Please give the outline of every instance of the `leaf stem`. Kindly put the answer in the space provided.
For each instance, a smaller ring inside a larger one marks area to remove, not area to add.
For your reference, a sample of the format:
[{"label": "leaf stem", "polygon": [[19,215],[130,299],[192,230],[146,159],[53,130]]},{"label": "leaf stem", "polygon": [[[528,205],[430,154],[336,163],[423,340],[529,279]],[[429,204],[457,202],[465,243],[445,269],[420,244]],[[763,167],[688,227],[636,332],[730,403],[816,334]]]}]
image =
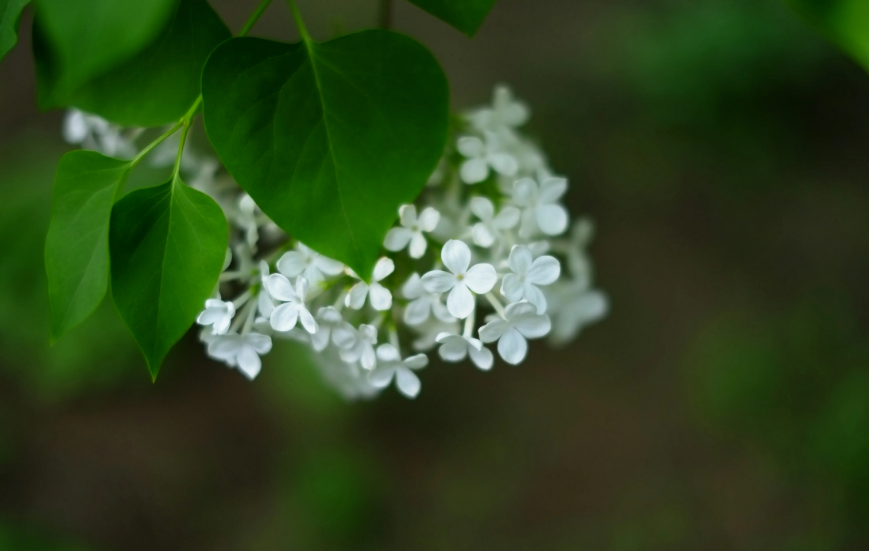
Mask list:
[{"label": "leaf stem", "polygon": [[300,34],[301,38],[306,44],[311,42],[311,38],[307,30],[303,20],[294,0],[286,0],[292,13]]},{"label": "leaf stem", "polygon": [[151,151],[158,145],[175,133],[182,126],[183,122],[180,121],[176,123],[160,136],[149,144],[130,161],[131,167],[135,166]]},{"label": "leaf stem", "polygon": [[273,0],[262,0],[262,1],[250,17],[238,34],[239,37],[243,37],[246,36],[272,1]]}]

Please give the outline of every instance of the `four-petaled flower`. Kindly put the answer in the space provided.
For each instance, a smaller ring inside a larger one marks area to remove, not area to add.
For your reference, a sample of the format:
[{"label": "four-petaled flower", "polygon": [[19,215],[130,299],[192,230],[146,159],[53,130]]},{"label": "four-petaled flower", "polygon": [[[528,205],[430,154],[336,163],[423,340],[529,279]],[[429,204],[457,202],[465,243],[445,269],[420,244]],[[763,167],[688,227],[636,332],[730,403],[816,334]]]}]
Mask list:
[{"label": "four-petaled flower", "polygon": [[537,314],[535,305],[523,302],[507,305],[504,318],[499,317],[491,321],[479,329],[480,340],[485,343],[498,341],[497,348],[500,356],[507,362],[514,365],[521,363],[526,356],[528,347],[526,338],[537,338],[545,336],[551,330],[551,323],[548,316]]},{"label": "four-petaled flower", "polygon": [[373,369],[376,364],[376,357],[373,345],[377,343],[377,329],[371,325],[363,324],[354,332],[354,339],[353,344],[345,348],[340,348],[339,352],[342,360],[349,363],[354,363],[359,361],[362,367],[367,370]]},{"label": "four-petaled flower", "polygon": [[476,245],[483,247],[490,247],[496,240],[501,238],[503,232],[515,226],[519,222],[521,213],[515,206],[505,206],[496,216],[493,203],[486,197],[473,197],[470,203],[470,209],[481,221],[475,224],[472,229],[472,237]]},{"label": "four-petaled flower", "polygon": [[471,252],[469,248],[464,242],[457,240],[450,240],[444,246],[441,253],[441,260],[445,266],[452,273],[436,270],[426,273],[421,280],[424,289],[432,293],[442,293],[450,290],[447,301],[447,307],[450,314],[460,319],[464,319],[474,310],[475,300],[472,291],[478,294],[484,294],[490,291],[497,281],[497,275],[493,265],[482,263],[470,267],[471,257]]},{"label": "four-petaled flower", "polygon": [[468,159],[462,163],[460,170],[461,179],[468,184],[474,184],[484,181],[489,175],[490,167],[498,173],[505,176],[513,176],[519,168],[514,157],[502,149],[498,135],[487,130],[484,134],[485,141],[473,136],[468,136],[460,138],[457,143],[457,150]]},{"label": "four-petaled flower", "polygon": [[305,300],[308,289],[308,281],[302,276],[297,277],[295,289],[283,274],[273,274],[266,278],[265,285],[270,295],[275,299],[284,303],[276,307],[270,317],[270,324],[274,330],[282,332],[289,331],[294,328],[299,320],[308,333],[313,334],[318,331],[318,324],[305,305]]},{"label": "four-petaled flower", "polygon": [[402,295],[410,301],[405,309],[403,319],[408,325],[415,326],[422,324],[428,319],[432,313],[439,319],[445,322],[452,322],[456,320],[449,312],[447,308],[441,301],[439,294],[426,291],[422,285],[420,276],[415,272],[402,287]]},{"label": "four-petaled flower", "polygon": [[442,359],[449,362],[462,362],[469,354],[473,363],[480,369],[485,371],[491,369],[493,362],[493,354],[479,339],[443,332],[436,337],[436,342],[440,343],[439,354]]},{"label": "four-petaled flower", "polygon": [[399,352],[392,344],[383,344],[377,348],[378,365],[368,375],[368,380],[371,385],[378,388],[385,388],[395,379],[398,390],[408,398],[415,398],[419,393],[421,386],[420,380],[413,370],[423,369],[428,363],[427,355],[421,354],[411,356],[402,360]]},{"label": "four-petaled flower", "polygon": [[568,214],[564,207],[555,202],[567,191],[567,181],[563,178],[550,177],[543,180],[539,186],[532,178],[522,178],[514,183],[513,198],[514,203],[523,209],[519,234],[524,238],[529,238],[538,230],[547,235],[558,235],[564,232],[568,223]]},{"label": "four-petaled flower", "polygon": [[319,308],[316,318],[320,329],[315,333],[311,335],[311,343],[315,351],[320,352],[324,350],[328,345],[331,337],[331,341],[340,348],[347,348],[353,345],[355,341],[354,329],[352,325],[345,321],[338,310],[331,306]]},{"label": "four-petaled flower", "polygon": [[344,266],[341,262],[327,258],[299,242],[295,251],[287,251],[276,264],[279,272],[289,278],[293,278],[302,275],[307,279],[310,285],[315,285],[324,280],[326,276],[335,276],[343,272]]},{"label": "four-petaled flower", "polygon": [[379,283],[393,272],[395,267],[393,261],[386,257],[382,257],[375,265],[372,277],[372,281],[370,285],[361,280],[355,272],[348,268],[347,271],[353,277],[360,280],[350,290],[345,298],[345,306],[355,309],[361,309],[364,304],[366,297],[370,296],[370,304],[375,310],[384,311],[389,309],[392,304],[392,296],[391,292]]},{"label": "four-petaled flower", "polygon": [[205,303],[205,308],[199,315],[196,320],[197,324],[204,326],[212,326],[212,334],[217,335],[224,335],[229,329],[236,310],[233,302],[224,302],[218,298],[216,299],[208,299]]},{"label": "four-petaled flower", "polygon": [[598,320],[605,316],[609,309],[609,302],[607,296],[599,290],[591,289],[587,277],[578,277],[573,280],[557,287],[551,291],[551,296],[556,298],[552,314],[553,326],[551,338],[554,343],[565,343],[575,338],[585,326]]},{"label": "four-petaled flower", "polygon": [[253,380],[261,370],[261,361],[260,356],[268,353],[272,347],[271,337],[254,332],[245,335],[231,334],[216,336],[211,339],[207,339],[208,344],[207,352],[210,356],[223,362],[232,367],[237,367],[248,379]]},{"label": "four-petaled flower", "polygon": [[489,130],[496,131],[515,128],[523,125],[529,119],[529,110],[525,104],[514,99],[512,93],[508,87],[503,85],[497,85],[494,91],[492,106],[476,110],[467,117],[478,130]]},{"label": "four-petaled flower", "polygon": [[421,258],[427,249],[427,242],[423,232],[430,233],[436,228],[440,218],[440,214],[434,208],[428,207],[423,210],[418,217],[415,205],[402,205],[399,210],[401,227],[395,227],[389,230],[384,241],[384,247],[388,250],[396,252],[403,249],[409,245],[409,253],[412,258]]},{"label": "four-petaled flower", "polygon": [[514,245],[508,258],[508,264],[513,273],[504,275],[500,291],[510,302],[517,302],[524,299],[535,306],[538,314],[542,314],[546,311],[547,305],[546,298],[537,285],[549,285],[556,281],[560,274],[560,265],[557,259],[551,256],[543,256],[533,259],[531,250],[526,245]]}]

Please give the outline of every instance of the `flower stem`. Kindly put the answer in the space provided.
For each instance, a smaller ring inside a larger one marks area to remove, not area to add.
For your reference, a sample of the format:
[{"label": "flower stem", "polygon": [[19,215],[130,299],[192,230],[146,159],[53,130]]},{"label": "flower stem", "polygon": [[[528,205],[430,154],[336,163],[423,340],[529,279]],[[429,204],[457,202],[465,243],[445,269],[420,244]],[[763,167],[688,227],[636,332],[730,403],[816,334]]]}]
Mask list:
[{"label": "flower stem", "polygon": [[473,328],[475,324],[476,312],[476,303],[474,308],[471,313],[465,320],[463,332],[463,336],[466,338],[472,337],[473,333]]},{"label": "flower stem", "polygon": [[307,44],[311,43],[311,38],[307,30],[303,20],[294,0],[287,0],[287,2],[294,18],[302,40]]},{"label": "flower stem", "polygon": [[248,20],[243,27],[239,32],[238,36],[242,37],[246,36],[272,1],[273,0],[262,0],[262,1]]},{"label": "flower stem", "polygon": [[487,292],[485,296],[496,311],[501,317],[506,319],[506,314],[504,309],[502,305],[495,295],[491,292]]}]

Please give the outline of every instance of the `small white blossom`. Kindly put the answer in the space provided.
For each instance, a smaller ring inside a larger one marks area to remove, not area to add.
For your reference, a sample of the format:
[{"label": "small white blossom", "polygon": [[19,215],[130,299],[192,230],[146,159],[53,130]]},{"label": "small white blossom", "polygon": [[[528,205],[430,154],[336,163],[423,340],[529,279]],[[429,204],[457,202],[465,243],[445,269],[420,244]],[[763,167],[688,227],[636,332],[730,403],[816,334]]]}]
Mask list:
[{"label": "small white blossom", "polygon": [[354,340],[352,345],[339,349],[341,359],[346,362],[351,363],[359,362],[364,369],[369,370],[373,369],[376,364],[376,358],[374,346],[377,342],[377,329],[371,325],[363,324],[354,332]]},{"label": "small white blossom", "polygon": [[402,288],[402,295],[410,301],[404,311],[403,319],[408,325],[415,326],[427,321],[432,313],[439,319],[445,322],[451,322],[455,320],[441,300],[439,294],[426,291],[421,282],[421,277],[414,272]]},{"label": "small white blossom", "polygon": [[556,281],[560,274],[560,263],[553,256],[543,256],[533,259],[532,253],[528,246],[522,245],[514,245],[508,259],[508,264],[513,273],[504,276],[500,291],[510,302],[517,302],[524,299],[535,306],[538,314],[542,314],[546,311],[547,305],[546,298],[538,286],[550,285]]},{"label": "small white blossom", "polygon": [[112,124],[98,116],[73,109],[66,113],[63,129],[63,138],[70,143],[80,145],[84,148],[100,152],[108,156],[125,158],[134,156],[136,152],[133,143],[123,135],[121,128]]},{"label": "small white blossom", "polygon": [[419,326],[414,326],[413,329],[417,334],[417,338],[413,340],[412,345],[413,350],[420,352],[428,351],[434,348],[437,344],[437,336],[442,333],[457,334],[460,330],[460,325],[458,320],[450,322],[445,322],[435,318],[431,318]]},{"label": "small white blossom", "polygon": [[460,138],[457,143],[457,149],[464,156],[468,158],[461,166],[460,170],[461,178],[466,184],[475,184],[483,181],[489,176],[490,167],[498,173],[507,176],[513,176],[517,170],[517,163],[513,156],[503,151],[499,138],[494,132],[486,131],[484,135],[485,141],[473,136],[468,136]]},{"label": "small white blossom", "polygon": [[355,343],[355,331],[352,325],[343,320],[343,316],[332,306],[320,308],[316,318],[320,329],[315,333],[311,335],[311,343],[315,351],[320,352],[326,348],[331,340],[334,344],[340,348],[347,348],[351,346]]},{"label": "small white blossom", "polygon": [[247,194],[243,194],[238,203],[238,214],[236,221],[240,228],[244,230],[246,242],[251,249],[256,250],[256,245],[259,238],[257,220],[258,212],[258,208],[252,198]]},{"label": "small white blossom", "polygon": [[266,319],[270,318],[275,308],[274,302],[266,287],[266,281],[270,275],[268,263],[262,259],[259,264],[259,272],[261,287],[257,296],[257,307],[260,314]]},{"label": "small white blossom", "polygon": [[340,393],[346,400],[367,399],[375,397],[380,393],[381,389],[375,387],[368,382],[366,370],[361,369],[357,364],[345,362],[338,357],[331,354],[319,354],[316,359],[324,379]]},{"label": "small white blossom", "polygon": [[307,279],[310,285],[315,285],[324,280],[326,276],[335,276],[343,272],[344,267],[342,263],[328,258],[320,254],[301,243],[298,243],[295,251],[287,251],[276,264],[279,272],[289,278],[294,278],[301,275]]},{"label": "small white blossom", "polygon": [[212,333],[216,335],[224,335],[228,330],[236,311],[234,304],[231,302],[224,302],[218,298],[216,299],[208,299],[205,303],[205,309],[199,315],[196,320],[197,324],[204,326],[212,326]]},{"label": "small white blossom", "polygon": [[441,344],[438,353],[443,360],[450,362],[458,362],[463,361],[469,354],[473,363],[480,369],[486,371],[492,368],[493,360],[493,354],[479,339],[443,332],[437,336],[436,341]]},{"label": "small white blossom", "polygon": [[480,340],[484,343],[498,341],[497,348],[500,356],[507,362],[514,365],[521,363],[526,356],[528,347],[526,338],[539,338],[545,336],[551,330],[551,323],[548,316],[538,314],[534,305],[527,303],[514,303],[507,306],[504,318],[498,318],[491,321],[479,329]]},{"label": "small white blossom", "polygon": [[318,329],[318,324],[305,305],[305,300],[308,289],[308,281],[302,276],[298,277],[294,288],[283,274],[271,274],[265,281],[265,286],[272,298],[284,302],[275,308],[270,317],[270,322],[273,329],[282,332],[289,331],[296,326],[297,321],[301,321],[302,326],[310,334],[316,333]]},{"label": "small white blossom", "polygon": [[553,305],[557,304],[552,313],[553,328],[551,338],[554,343],[561,344],[568,342],[575,338],[585,326],[595,322],[606,316],[609,310],[609,302],[606,295],[598,290],[590,289],[587,279],[579,277],[572,281],[554,286],[550,294],[554,298]]},{"label": "small white blossom", "polygon": [[427,273],[422,277],[422,285],[428,291],[434,293],[442,293],[450,290],[447,301],[447,307],[450,313],[457,318],[464,319],[474,310],[475,300],[471,291],[480,294],[484,294],[490,291],[497,281],[497,273],[491,264],[482,263],[471,266],[471,253],[469,248],[464,242],[457,240],[450,240],[444,245],[441,255],[442,262],[451,273],[439,270],[435,270]]},{"label": "small white blossom", "polygon": [[361,309],[365,302],[366,297],[370,297],[370,304],[375,310],[382,311],[388,310],[392,304],[392,293],[379,282],[390,275],[395,270],[394,262],[390,259],[386,257],[382,257],[375,265],[372,276],[372,282],[369,284],[361,280],[352,270],[348,269],[348,273],[353,277],[360,280],[351,288],[345,298],[345,306],[355,309]]},{"label": "small white blossom", "polygon": [[388,250],[396,252],[403,249],[409,245],[409,253],[412,258],[421,258],[425,253],[427,246],[427,242],[423,233],[430,233],[436,228],[441,215],[434,208],[428,207],[423,210],[418,217],[415,205],[402,205],[399,210],[401,227],[396,227],[389,230],[384,241],[384,247]]},{"label": "small white blossom", "polygon": [[529,117],[529,110],[523,102],[515,100],[510,89],[503,85],[498,85],[494,90],[492,106],[479,109],[469,114],[468,119],[475,128],[481,131],[489,130],[494,131],[517,128],[526,123]]},{"label": "small white blossom", "polygon": [[568,223],[568,214],[564,207],[556,203],[567,190],[567,179],[550,177],[543,180],[540,185],[531,178],[523,178],[514,183],[513,199],[514,203],[523,209],[519,234],[524,238],[531,238],[538,230],[547,235],[558,235],[564,232]]},{"label": "small white blossom", "polygon": [[470,203],[470,209],[481,221],[475,224],[472,229],[472,237],[476,245],[487,248],[493,245],[495,241],[501,239],[503,232],[516,226],[519,222],[521,213],[515,206],[504,206],[496,216],[494,206],[489,198],[481,197],[473,197]]},{"label": "small white blossom", "polygon": [[428,363],[428,358],[423,354],[414,355],[402,360],[399,352],[392,344],[383,344],[377,348],[378,365],[368,375],[368,382],[378,388],[385,388],[395,379],[398,390],[408,398],[416,398],[421,388],[420,378],[412,371],[424,368]]},{"label": "small white blossom", "polygon": [[261,361],[260,356],[268,353],[272,347],[272,341],[270,337],[254,332],[244,335],[230,334],[216,336],[208,342],[207,352],[213,358],[220,360],[232,367],[237,367],[248,379],[253,380],[261,370]]}]

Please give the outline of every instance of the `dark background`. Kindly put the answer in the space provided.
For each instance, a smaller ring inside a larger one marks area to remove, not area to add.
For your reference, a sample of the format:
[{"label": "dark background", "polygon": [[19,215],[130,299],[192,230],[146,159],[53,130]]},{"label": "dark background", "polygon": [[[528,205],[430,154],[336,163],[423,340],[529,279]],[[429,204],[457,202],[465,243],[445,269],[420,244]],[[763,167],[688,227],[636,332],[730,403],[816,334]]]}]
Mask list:
[{"label": "dark background", "polygon": [[[869,543],[869,77],[794,16],[780,0],[501,0],[473,41],[404,2],[395,1],[395,26],[431,47],[449,74],[456,109],[486,102],[495,82],[507,82],[534,109],[530,131],[542,141],[556,170],[570,177],[570,212],[594,217],[599,232],[592,248],[598,283],[611,296],[612,314],[563,350],[537,341],[526,364],[481,373],[469,365],[432,365],[423,373],[423,394],[413,403],[390,391],[372,403],[345,403],[322,386],[315,372],[286,347],[274,352],[254,384],[206,358],[192,334],[171,354],[155,386],[111,305],[52,349],[48,345],[48,312],[42,258],[54,167],[65,146],[60,139],[61,113],[37,113],[27,13],[19,46],[0,66],[0,550],[15,550],[519,550],[863,550]],[[321,39],[374,24],[374,1],[299,0],[313,34]],[[289,39],[295,36],[285,3],[277,1],[252,34]],[[212,0],[236,32],[255,5],[252,1]]]}]

